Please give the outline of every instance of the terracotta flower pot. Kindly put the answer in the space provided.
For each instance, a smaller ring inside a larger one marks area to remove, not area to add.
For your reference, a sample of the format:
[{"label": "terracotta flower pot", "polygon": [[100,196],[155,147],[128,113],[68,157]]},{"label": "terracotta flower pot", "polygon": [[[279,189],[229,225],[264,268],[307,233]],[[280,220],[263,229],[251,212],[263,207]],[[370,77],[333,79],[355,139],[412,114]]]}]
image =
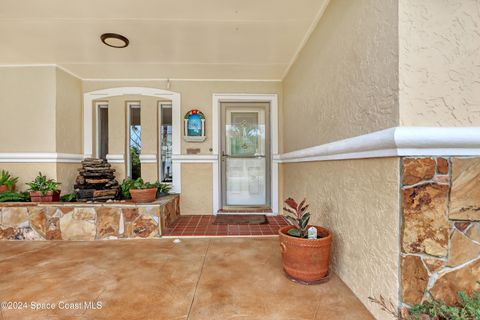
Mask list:
[{"label": "terracotta flower pot", "polygon": [[327,236],[315,239],[310,239],[294,237],[287,234],[288,230],[295,228],[292,226],[287,226],[279,229],[279,237],[282,254],[283,269],[292,279],[307,283],[313,283],[323,279],[328,275],[331,252],[332,234],[328,229],[316,226],[319,235],[322,234]]},{"label": "terracotta flower pot", "polygon": [[58,191],[50,191],[45,194],[41,194],[43,193],[37,191],[33,192],[30,192],[30,196],[31,202],[56,202],[60,201],[60,196],[61,190],[56,190]]},{"label": "terracotta flower pot", "polygon": [[[1,193],[5,192],[9,190],[7,185],[0,185],[0,193]],[[16,185],[13,185],[12,189],[10,190],[15,191],[16,187]]]},{"label": "terracotta flower pot", "polygon": [[131,189],[130,192],[132,199],[132,201],[139,203],[145,203],[152,202],[156,200],[157,190],[157,188],[151,188],[149,189]]}]

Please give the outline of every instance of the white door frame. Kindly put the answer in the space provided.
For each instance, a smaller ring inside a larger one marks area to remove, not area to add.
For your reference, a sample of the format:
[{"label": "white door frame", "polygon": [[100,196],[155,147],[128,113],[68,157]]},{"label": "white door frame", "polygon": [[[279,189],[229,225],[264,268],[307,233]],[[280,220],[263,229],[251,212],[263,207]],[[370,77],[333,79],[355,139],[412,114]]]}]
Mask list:
[{"label": "white door frame", "polygon": [[213,214],[217,214],[221,204],[221,167],[220,163],[221,159],[220,155],[221,143],[220,145],[221,123],[221,109],[220,104],[223,102],[266,102],[270,103],[270,128],[271,168],[271,207],[273,215],[278,215],[279,211],[278,204],[278,194],[279,190],[278,181],[278,162],[272,160],[278,156],[278,98],[276,94],[213,94],[212,111],[212,143],[213,153],[216,157],[216,161],[213,162]]},{"label": "white door frame", "polygon": [[83,106],[83,147],[84,158],[93,157],[93,101],[109,97],[127,95],[135,95],[152,96],[171,101],[172,107],[172,166],[173,173],[172,192],[181,193],[181,163],[175,160],[175,156],[181,156],[181,133],[182,123],[180,94],[176,92],[156,88],[138,87],[117,87],[93,91],[84,93]]}]

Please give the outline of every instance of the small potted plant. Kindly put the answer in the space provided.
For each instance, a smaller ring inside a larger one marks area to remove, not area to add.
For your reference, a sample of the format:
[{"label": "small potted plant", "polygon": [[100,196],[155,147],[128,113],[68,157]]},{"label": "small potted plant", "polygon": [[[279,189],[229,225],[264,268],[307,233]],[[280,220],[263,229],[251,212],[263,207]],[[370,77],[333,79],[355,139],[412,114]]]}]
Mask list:
[{"label": "small potted plant", "polygon": [[39,173],[35,180],[27,184],[29,187],[28,192],[29,190],[31,201],[34,202],[58,202],[60,199],[60,194],[59,185],[61,184],[52,179],[48,179],[48,178],[40,172]]},{"label": "small potted plant", "polygon": [[16,188],[16,184],[18,180],[18,177],[13,177],[8,171],[4,170],[3,169],[0,173],[0,193],[8,191],[14,191]]},{"label": "small potted plant", "polygon": [[279,230],[279,236],[282,254],[283,269],[290,278],[298,282],[308,284],[319,282],[328,276],[331,252],[332,234],[328,229],[322,227],[309,225],[310,214],[307,210],[309,206],[305,199],[299,204],[291,197],[284,201],[286,205],[284,209],[287,214],[285,218],[292,225],[284,227]]},{"label": "small potted plant", "polygon": [[120,186],[123,198],[127,199],[131,198],[135,202],[142,203],[146,203],[155,201],[157,197],[157,192],[161,191],[164,192],[170,190],[164,187],[164,184],[157,182],[153,183],[149,182],[144,182],[143,178],[139,178],[135,180],[128,178],[123,180],[122,184]]}]

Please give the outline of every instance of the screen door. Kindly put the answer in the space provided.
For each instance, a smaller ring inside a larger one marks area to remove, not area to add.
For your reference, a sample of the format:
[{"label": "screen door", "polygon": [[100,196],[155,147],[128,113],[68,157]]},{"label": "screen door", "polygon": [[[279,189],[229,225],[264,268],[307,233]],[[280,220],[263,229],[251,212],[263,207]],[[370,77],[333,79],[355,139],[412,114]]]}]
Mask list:
[{"label": "screen door", "polygon": [[222,103],[222,171],[222,204],[225,209],[242,207],[249,208],[270,207],[270,152],[269,117],[269,103]]}]

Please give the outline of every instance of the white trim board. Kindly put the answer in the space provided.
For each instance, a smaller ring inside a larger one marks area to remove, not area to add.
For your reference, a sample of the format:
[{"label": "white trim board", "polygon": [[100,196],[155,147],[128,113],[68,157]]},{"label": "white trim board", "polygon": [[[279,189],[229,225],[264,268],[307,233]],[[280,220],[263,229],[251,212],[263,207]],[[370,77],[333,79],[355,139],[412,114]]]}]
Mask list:
[{"label": "white trim board", "polygon": [[123,154],[108,154],[107,153],[106,158],[109,163],[121,164],[125,163],[125,159]]},{"label": "white trim board", "polygon": [[0,163],[80,163],[84,158],[82,154],[53,153],[0,153]]},{"label": "white trim board", "polygon": [[142,164],[157,163],[157,155],[155,154],[140,154],[139,157],[140,161]]},{"label": "white trim board", "polygon": [[181,155],[173,155],[172,157],[172,161],[175,161],[181,163],[213,163],[217,161],[218,159],[218,155],[195,155],[183,154]]},{"label": "white trim board", "polygon": [[475,156],[480,155],[480,127],[394,127],[391,128],[329,143],[281,154],[274,158],[275,162],[284,163],[351,159],[408,156]]},{"label": "white trim board", "polygon": [[220,151],[220,142],[221,110],[220,106],[222,102],[266,102],[270,103],[270,144],[272,161],[271,163],[271,204],[272,214],[276,216],[279,212],[278,200],[279,194],[278,176],[279,174],[278,162],[273,160],[277,158],[278,154],[278,125],[278,98],[277,94],[226,94],[213,94],[212,98],[212,142],[213,154],[216,158],[213,162],[213,214],[216,214],[220,208],[221,190],[220,184],[221,174],[221,168],[219,155]]}]

